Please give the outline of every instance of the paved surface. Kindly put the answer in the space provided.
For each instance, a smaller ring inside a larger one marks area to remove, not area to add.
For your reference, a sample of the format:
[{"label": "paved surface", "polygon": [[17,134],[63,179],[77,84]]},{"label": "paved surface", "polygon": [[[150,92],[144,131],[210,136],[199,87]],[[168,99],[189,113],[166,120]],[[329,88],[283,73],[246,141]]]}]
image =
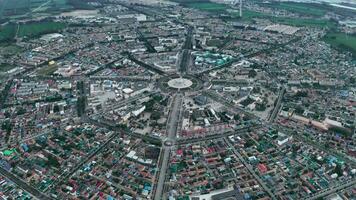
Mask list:
[{"label": "paved surface", "polygon": [[173,79],[169,81],[168,82],[169,87],[171,87],[177,89],[181,89],[188,88],[193,85],[193,82],[191,80],[184,78],[175,78],[177,79]]},{"label": "paved surface", "polygon": [[7,178],[16,184],[21,188],[29,193],[36,198],[42,200],[50,200],[51,198],[46,195],[38,190],[29,185],[25,182],[11,173],[0,167],[0,174],[3,176]]},{"label": "paved surface", "polygon": [[[174,97],[174,99],[172,105],[168,123],[167,124],[167,140],[172,141],[172,143],[174,143],[176,139],[176,135],[177,131],[180,112],[180,111],[182,107],[183,95],[178,93]],[[166,173],[168,166],[169,158],[171,150],[171,146],[163,146],[163,156],[161,165],[158,178],[157,186],[155,192],[154,199],[157,200],[161,200],[162,198],[164,185],[166,178]]]},{"label": "paved surface", "polygon": [[273,122],[277,116],[278,113],[280,109],[284,94],[286,90],[284,87],[279,91],[277,102],[273,110],[271,115],[270,116],[268,121],[271,122]]}]

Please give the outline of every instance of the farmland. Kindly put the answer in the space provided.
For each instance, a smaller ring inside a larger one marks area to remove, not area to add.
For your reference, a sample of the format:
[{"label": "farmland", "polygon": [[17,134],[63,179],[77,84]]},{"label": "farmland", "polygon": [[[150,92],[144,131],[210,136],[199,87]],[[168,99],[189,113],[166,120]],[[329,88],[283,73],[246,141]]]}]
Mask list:
[{"label": "farmland", "polygon": [[306,3],[290,2],[276,2],[269,4],[264,4],[268,6],[268,7],[285,10],[291,12],[297,13],[305,15],[309,15],[312,16],[321,17],[325,15],[327,11],[327,7],[323,5],[319,4]]},{"label": "farmland", "polygon": [[44,34],[50,33],[57,32],[61,30],[66,27],[66,24],[57,22],[39,22],[35,23],[31,23],[18,25],[14,24],[10,24],[0,27],[0,41],[5,42],[14,39],[16,36],[16,31],[17,33],[17,37],[35,37]]},{"label": "farmland", "polygon": [[356,57],[356,36],[354,35],[349,35],[344,33],[333,32],[326,34],[326,35],[323,39],[324,41],[328,43],[334,47],[339,49],[342,50],[346,50],[352,52],[354,57]]}]

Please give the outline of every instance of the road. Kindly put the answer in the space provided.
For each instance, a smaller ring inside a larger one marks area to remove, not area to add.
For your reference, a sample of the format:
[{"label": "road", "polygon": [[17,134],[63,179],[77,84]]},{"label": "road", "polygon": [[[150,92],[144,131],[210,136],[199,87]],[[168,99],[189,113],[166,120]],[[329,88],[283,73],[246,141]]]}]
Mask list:
[{"label": "road", "polygon": [[[167,140],[172,141],[170,142],[174,143],[176,139],[176,135],[178,127],[179,121],[182,105],[183,99],[183,95],[179,93],[177,93],[174,97],[174,99],[171,108],[172,108],[168,119],[167,128]],[[163,146],[163,156],[161,164],[159,173],[158,180],[155,192],[154,197],[155,200],[161,200],[162,198],[164,185],[166,178],[166,173],[168,166],[171,149],[171,146]]]},{"label": "road", "polygon": [[66,180],[77,171],[86,163],[101,151],[113,140],[121,133],[119,132],[117,132],[115,133],[99,147],[89,154],[80,162],[67,173],[64,173],[60,176],[48,187],[47,187],[45,191],[47,191],[52,188],[55,188],[64,181]]},{"label": "road", "polygon": [[186,49],[185,49],[183,50],[182,50],[181,54],[181,58],[179,64],[180,62],[179,70],[182,74],[186,73],[188,69],[190,58],[190,51]]},{"label": "road", "polygon": [[285,127],[279,126],[274,128],[281,131],[286,134],[290,136],[293,136],[293,138],[303,143],[303,144],[307,144],[314,147],[315,148],[328,153],[329,154],[336,156],[344,160],[353,164],[354,165],[356,165],[356,162],[354,158],[347,155],[343,153],[339,152],[335,149],[331,148],[325,148],[324,144],[316,142],[303,136],[303,132],[299,131],[291,131],[291,129]]},{"label": "road", "polygon": [[11,173],[0,167],[0,174],[3,176],[7,178],[16,184],[21,188],[29,193],[36,198],[42,200],[50,200],[51,198],[46,195],[38,190],[29,185],[25,182]]},{"label": "road", "polygon": [[333,187],[334,188],[329,188],[325,190],[315,194],[311,197],[307,198],[304,199],[306,200],[315,200],[323,197],[327,195],[333,194],[341,190],[345,189],[349,187],[354,187],[356,184],[356,180],[352,180],[352,181],[347,182],[339,186]]},{"label": "road", "polygon": [[275,195],[272,192],[265,184],[255,172],[251,165],[245,161],[245,160],[242,156],[235,148],[230,142],[229,140],[225,138],[224,140],[233,151],[238,158],[244,165],[250,173],[251,173],[261,186],[269,195],[273,200],[275,200],[277,199]]},{"label": "road", "polygon": [[158,73],[159,75],[163,75],[167,72],[165,72],[158,68],[143,62],[135,58],[133,55],[129,54],[128,55],[128,59],[129,59],[133,62],[151,71]]},{"label": "road", "polygon": [[192,49],[193,45],[192,46],[193,32],[193,27],[190,27],[189,25],[185,41],[182,47],[180,54],[179,70],[181,74],[185,74],[187,72],[190,60],[190,50]]},{"label": "road", "polygon": [[281,104],[283,99],[284,94],[286,90],[283,86],[282,88],[279,92],[279,93],[278,97],[277,102],[272,112],[272,113],[269,118],[268,121],[272,123],[275,119],[280,109]]},{"label": "road", "polygon": [[148,52],[151,53],[157,53],[156,49],[154,48],[150,42],[146,39],[142,33],[142,32],[137,29],[136,32],[138,34],[140,42],[141,41],[142,41],[147,49]]},{"label": "road", "polygon": [[183,45],[183,49],[192,49],[193,47],[192,43],[193,35],[193,30],[194,28],[190,26],[189,25],[188,29],[185,42]]}]

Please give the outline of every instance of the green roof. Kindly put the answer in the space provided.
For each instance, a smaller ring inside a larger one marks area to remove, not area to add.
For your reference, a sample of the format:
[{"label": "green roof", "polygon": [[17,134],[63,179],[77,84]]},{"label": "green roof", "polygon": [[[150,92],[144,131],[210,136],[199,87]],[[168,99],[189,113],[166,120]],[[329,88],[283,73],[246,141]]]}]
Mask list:
[{"label": "green roof", "polygon": [[6,156],[10,156],[14,153],[16,153],[16,150],[14,149],[11,149],[3,151],[3,154]]}]

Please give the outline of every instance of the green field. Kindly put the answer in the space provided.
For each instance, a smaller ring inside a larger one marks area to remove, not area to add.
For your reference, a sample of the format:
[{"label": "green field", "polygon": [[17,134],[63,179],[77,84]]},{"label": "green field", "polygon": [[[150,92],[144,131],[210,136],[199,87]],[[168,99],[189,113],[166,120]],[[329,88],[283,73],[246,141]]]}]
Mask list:
[{"label": "green field", "polygon": [[[296,18],[278,17],[263,13],[249,10],[243,10],[243,15],[242,19],[245,20],[251,20],[255,18],[263,18],[271,20],[271,21],[276,23],[300,27],[301,26],[313,27],[322,28],[332,28],[336,26],[336,24],[328,20],[320,19],[302,19]],[[239,16],[239,12],[235,12],[231,14],[235,16]]]},{"label": "green field", "polygon": [[220,4],[211,2],[193,2],[191,3],[185,3],[184,5],[187,7],[197,9],[204,11],[213,12],[225,12],[228,7],[228,6],[224,4]]},{"label": "green field", "polygon": [[352,52],[353,56],[356,57],[356,35],[350,35],[343,33],[339,33],[335,32],[333,33],[328,33],[323,39],[323,40],[331,45],[336,48],[342,50],[344,50]]},{"label": "green field", "polygon": [[46,66],[42,68],[37,71],[38,74],[44,76],[52,75],[58,68],[58,66],[56,65],[48,65],[50,66]]},{"label": "green field", "polygon": [[2,0],[2,3],[0,3],[0,17],[3,16],[23,15],[31,11],[34,12],[42,12],[48,10],[56,10],[61,9],[68,8],[67,0],[50,0],[52,1],[44,0]]},{"label": "green field", "polygon": [[35,37],[43,34],[52,33],[56,32],[65,28],[66,26],[66,24],[57,22],[42,22],[40,23],[36,23],[21,25],[20,26],[18,34],[18,37],[26,37],[24,36],[31,37]]},{"label": "green field", "polygon": [[291,12],[307,15],[316,16],[320,17],[325,15],[327,11],[327,9],[324,5],[318,4],[307,3],[289,2],[274,2],[276,3],[267,4],[263,4],[265,5],[269,6],[268,7],[285,10]]},{"label": "green field", "polygon": [[[57,22],[38,22],[34,23],[22,24],[19,27],[17,35],[19,37],[35,37],[39,36],[43,34],[58,32],[66,27],[66,24]],[[17,25],[13,24],[8,24],[10,25],[0,26],[0,42],[6,42],[13,39],[16,35],[17,29]]]},{"label": "green field", "polygon": [[16,26],[14,25],[7,25],[5,26],[0,26],[0,40],[1,42],[6,41],[13,39],[16,33]]},{"label": "green field", "polygon": [[33,16],[36,13],[42,13],[53,14],[65,11],[69,11],[73,9],[95,9],[95,6],[88,4],[88,0],[0,0],[0,20],[4,20],[8,18],[16,19],[17,18],[24,18]]},{"label": "green field", "polygon": [[[335,23],[328,20],[322,19],[303,19],[295,18],[279,17],[273,16],[269,14],[243,9],[243,15],[242,20],[250,21],[256,18],[265,18],[277,23],[294,26],[302,26],[322,28],[333,28],[337,25]],[[239,18],[239,14],[238,10],[227,12],[229,8],[229,5],[216,3],[205,0],[187,1],[189,0],[174,0],[183,6],[209,12],[216,13],[220,13],[229,14],[233,17]],[[304,14],[311,14],[323,16],[326,12],[326,8],[323,7],[323,5],[311,4],[303,3],[283,2],[285,3],[277,3],[269,5],[271,6],[276,6],[280,9],[294,9],[295,12],[304,12]],[[306,9],[308,5],[311,5],[310,9]]]}]

